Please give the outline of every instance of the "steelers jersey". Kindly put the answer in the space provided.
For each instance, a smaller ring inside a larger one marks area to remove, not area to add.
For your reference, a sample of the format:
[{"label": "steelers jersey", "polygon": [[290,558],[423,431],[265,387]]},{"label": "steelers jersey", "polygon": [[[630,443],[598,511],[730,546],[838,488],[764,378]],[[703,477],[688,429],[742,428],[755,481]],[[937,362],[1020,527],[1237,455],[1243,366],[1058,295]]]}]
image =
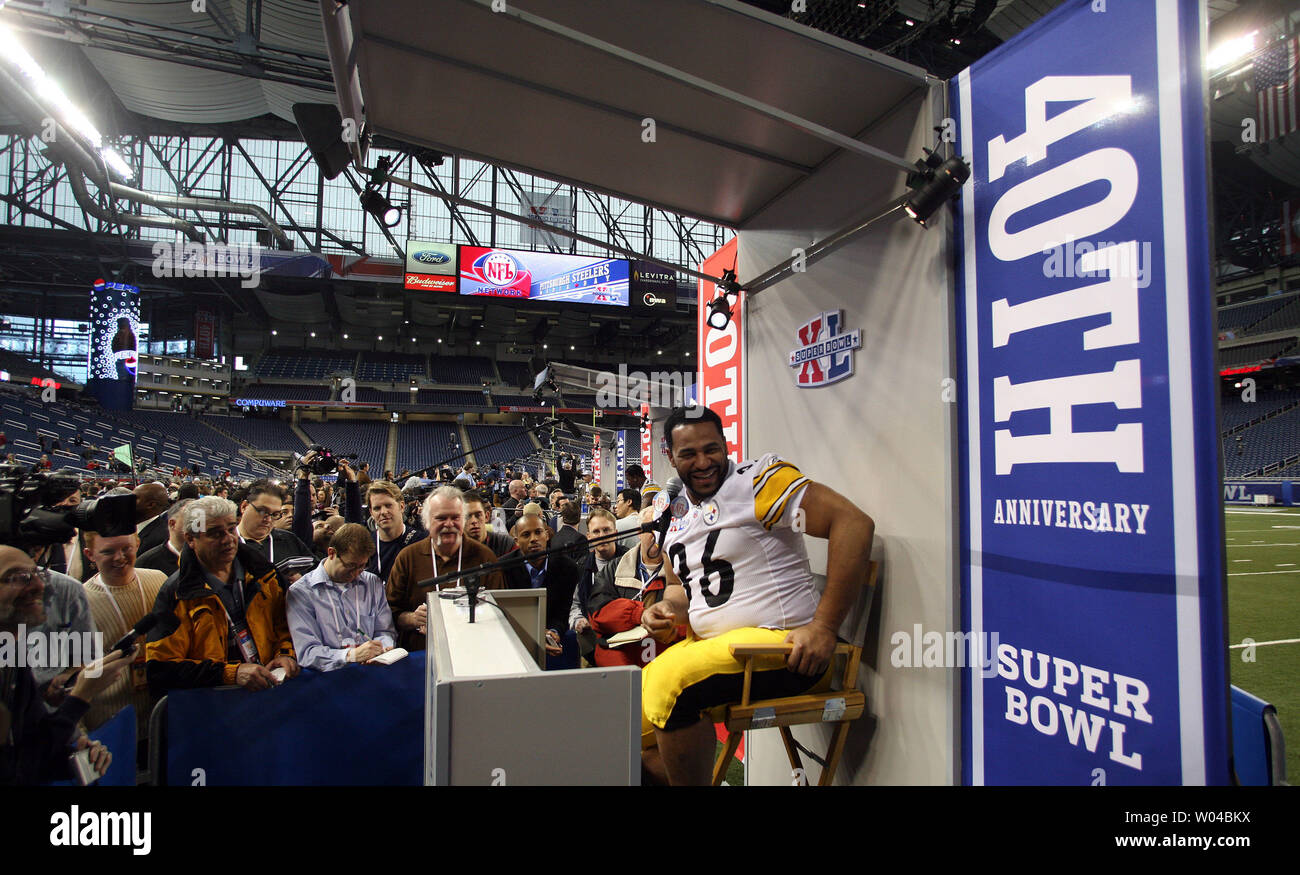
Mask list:
[{"label": "steelers jersey", "polygon": [[698,637],[709,638],[739,627],[794,628],[811,622],[819,600],[803,543],[803,532],[792,530],[808,480],[796,467],[769,453],[756,461],[728,462],[727,473],[717,493],[692,505],[685,491],[677,500],[678,508],[665,539],[665,552],[688,594],[690,626]]}]

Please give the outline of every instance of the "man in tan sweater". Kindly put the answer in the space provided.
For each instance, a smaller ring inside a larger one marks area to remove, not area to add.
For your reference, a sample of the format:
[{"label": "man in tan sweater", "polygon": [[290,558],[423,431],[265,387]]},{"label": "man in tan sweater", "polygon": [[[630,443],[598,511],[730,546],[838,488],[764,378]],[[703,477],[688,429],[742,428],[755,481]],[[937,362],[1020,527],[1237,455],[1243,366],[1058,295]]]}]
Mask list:
[{"label": "man in tan sweater", "polygon": [[[144,615],[150,612],[167,575],[160,571],[135,567],[139,538],[135,534],[107,537],[86,530],[83,534],[86,556],[100,571],[84,584],[95,628],[101,632],[106,647],[121,639]],[[93,729],[105,723],[128,703],[136,707],[138,739],[146,738],[151,704],[144,671],[144,641],[137,648],[133,664],[119,676],[115,683],[96,697],[85,719],[86,727]]]},{"label": "man in tan sweater", "polygon": [[[409,651],[426,649],[427,597],[429,590],[414,584],[457,570],[465,570],[496,561],[496,555],[486,546],[464,536],[465,506],[461,490],[453,486],[444,486],[433,491],[424,502],[421,513],[425,528],[430,534],[402,549],[397,555],[386,585],[388,603],[399,635],[399,645]],[[478,583],[487,590],[506,588],[501,573],[497,571],[484,575]],[[462,585],[459,581],[443,588]]]}]

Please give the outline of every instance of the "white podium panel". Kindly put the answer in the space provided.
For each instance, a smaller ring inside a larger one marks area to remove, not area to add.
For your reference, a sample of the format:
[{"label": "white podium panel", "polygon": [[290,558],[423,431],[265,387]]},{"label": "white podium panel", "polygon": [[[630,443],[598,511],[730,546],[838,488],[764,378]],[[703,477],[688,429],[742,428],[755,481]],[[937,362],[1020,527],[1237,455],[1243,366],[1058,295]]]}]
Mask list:
[{"label": "white podium panel", "polygon": [[545,589],[482,593],[471,625],[465,595],[449,600],[447,592],[428,594],[428,664],[426,682],[425,785],[634,785],[640,782],[640,669],[628,667],[546,672],[539,667],[540,618],[545,617]]}]

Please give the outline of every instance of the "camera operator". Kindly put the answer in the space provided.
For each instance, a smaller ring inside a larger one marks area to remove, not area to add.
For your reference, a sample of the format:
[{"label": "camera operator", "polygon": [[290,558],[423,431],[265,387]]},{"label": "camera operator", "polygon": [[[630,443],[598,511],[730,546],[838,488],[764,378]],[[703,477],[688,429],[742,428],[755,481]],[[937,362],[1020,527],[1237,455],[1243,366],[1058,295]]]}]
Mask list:
[{"label": "camera operator", "polygon": [[329,514],[314,521],[309,495],[312,488],[309,478],[311,465],[318,457],[317,451],[311,450],[299,461],[295,493],[292,531],[301,540],[312,545],[315,559],[324,560],[331,536],[346,522],[363,523],[361,502],[356,473],[347,459],[338,459],[337,466],[339,480],[342,484],[342,517]]},{"label": "camera operator", "polygon": [[[47,711],[30,667],[0,667],[0,785],[30,785],[71,777],[69,759],[74,750],[89,749],[91,765],[101,776],[111,763],[111,753],[101,744],[78,736],[77,723],[86,714],[95,695],[112,685],[130,662],[129,656],[115,651],[80,673],[70,692],[54,712]],[[40,570],[27,554],[13,546],[0,546],[0,632],[15,636],[20,625],[36,626],[46,622],[43,591],[48,572]]]},{"label": "camera operator", "polygon": [[561,458],[558,473],[558,481],[562,492],[567,495],[574,493],[577,473],[577,468],[576,461],[572,455],[565,454]]}]

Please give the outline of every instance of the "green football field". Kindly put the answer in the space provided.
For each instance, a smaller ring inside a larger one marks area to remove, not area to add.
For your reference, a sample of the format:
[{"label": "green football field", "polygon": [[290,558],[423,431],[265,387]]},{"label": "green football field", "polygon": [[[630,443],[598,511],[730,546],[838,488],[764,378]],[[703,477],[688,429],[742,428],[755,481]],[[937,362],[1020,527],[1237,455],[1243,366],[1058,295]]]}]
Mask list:
[{"label": "green football field", "polygon": [[[1228,505],[1225,509],[1225,533],[1228,582],[1228,636],[1231,683],[1275,705],[1287,744],[1287,780],[1293,784],[1300,782],[1300,508],[1252,508]],[[1243,639],[1254,640],[1254,661],[1243,661]]]}]

